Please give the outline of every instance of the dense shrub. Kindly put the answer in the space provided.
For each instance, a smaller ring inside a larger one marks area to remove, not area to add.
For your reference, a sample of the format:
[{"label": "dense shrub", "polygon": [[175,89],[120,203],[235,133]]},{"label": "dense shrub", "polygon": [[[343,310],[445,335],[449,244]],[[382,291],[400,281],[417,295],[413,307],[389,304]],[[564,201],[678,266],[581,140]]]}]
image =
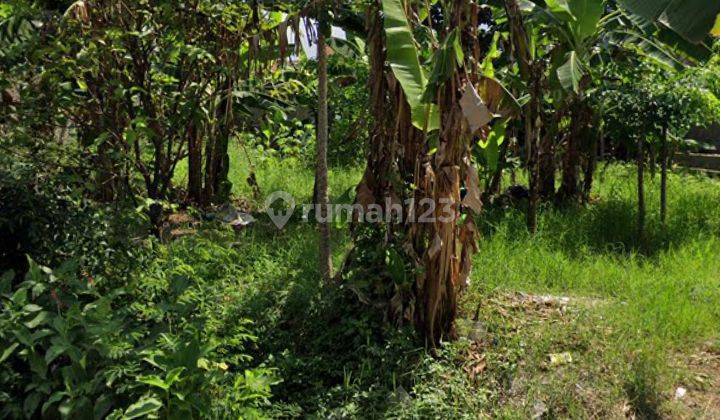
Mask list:
[{"label": "dense shrub", "polygon": [[350,61],[346,58],[340,57],[332,57],[330,71],[335,74],[329,95],[330,126],[328,155],[329,163],[339,166],[363,164],[372,120],[370,113],[368,85],[369,70],[366,65],[357,61]]},{"label": "dense shrub", "polygon": [[87,198],[89,194],[82,170],[67,167],[57,168],[17,160],[7,162],[0,170],[0,238],[0,271],[12,269],[21,276],[26,271],[26,254],[45,265],[56,266],[65,261],[71,255],[77,258],[79,268],[103,277],[122,276],[130,266],[134,265],[134,258],[130,257],[136,247],[127,238],[135,238],[148,232],[144,214],[128,209],[127,203],[117,203],[113,206],[102,206]]},{"label": "dense shrub", "polygon": [[[179,245],[177,250],[170,250],[151,241],[144,246],[148,263],[129,278],[101,284],[90,274],[79,271],[77,261],[70,261],[53,270],[30,261],[29,270],[22,283],[13,287],[13,272],[5,273],[0,284],[0,348],[4,349],[0,357],[0,416],[8,418],[50,417],[94,414],[94,418],[132,418],[151,413],[166,418],[191,417],[257,416],[271,394],[270,388],[276,381],[273,370],[254,366],[246,348],[255,341],[250,320],[235,318],[231,297],[217,291],[217,282],[233,280],[217,263],[223,250],[206,243],[194,251],[195,244]],[[195,260],[192,266],[182,262],[186,258]]]}]

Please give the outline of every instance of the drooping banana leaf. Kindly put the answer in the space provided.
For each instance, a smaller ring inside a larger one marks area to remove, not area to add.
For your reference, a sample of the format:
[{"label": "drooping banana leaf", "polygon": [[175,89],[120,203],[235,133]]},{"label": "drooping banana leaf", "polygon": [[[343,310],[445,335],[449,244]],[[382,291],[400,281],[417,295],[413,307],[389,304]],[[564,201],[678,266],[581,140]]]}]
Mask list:
[{"label": "drooping banana leaf", "polygon": [[595,34],[598,28],[598,24],[604,13],[604,5],[602,0],[573,0],[568,3],[570,11],[576,20],[571,26],[573,32],[576,39],[581,42]]},{"label": "drooping banana leaf", "polygon": [[537,6],[533,10],[536,17],[550,19],[548,23],[553,24],[557,22],[563,24],[564,28],[568,33],[568,35],[564,35],[569,41],[571,37],[575,48],[579,48],[584,41],[598,32],[598,25],[604,13],[604,7],[603,0],[545,0],[545,8]]},{"label": "drooping banana leaf", "polygon": [[384,26],[386,34],[387,56],[394,74],[398,80],[404,92],[411,109],[412,121],[414,126],[421,130],[433,131],[439,128],[439,114],[436,106],[422,102],[422,98],[427,86],[427,78],[420,62],[417,47],[405,11],[403,0],[383,0]]},{"label": "drooping banana leaf", "polygon": [[463,65],[464,59],[464,53],[460,44],[460,37],[458,29],[451,31],[441,45],[435,52],[432,59],[432,68],[426,84],[426,89],[421,100],[425,103],[431,103],[442,85],[451,78],[457,68]]},{"label": "drooping banana leaf", "polygon": [[557,18],[562,21],[567,22],[576,20],[571,11],[567,0],[546,0],[546,4],[549,12],[550,12]]},{"label": "drooping banana leaf", "polygon": [[576,51],[571,51],[565,55],[567,59],[565,63],[557,69],[557,73],[558,79],[563,88],[569,91],[571,90],[578,94],[579,90],[580,81],[584,74],[583,68]]},{"label": "drooping banana leaf", "polygon": [[483,151],[485,158],[485,163],[488,170],[493,172],[497,170],[498,168],[500,153],[500,146],[505,142],[505,134],[508,120],[500,120],[494,124],[492,129],[485,140],[481,140],[478,144]]},{"label": "drooping banana leaf", "polygon": [[691,42],[698,43],[704,40],[710,33],[720,32],[720,21],[718,17],[720,13],[720,2],[713,0],[620,0],[619,4],[631,12],[639,15],[653,22],[658,22],[670,28]]},{"label": "drooping banana leaf", "polygon": [[674,31],[663,25],[659,25],[649,21],[643,17],[623,10],[622,13],[614,18],[605,22],[604,29],[607,35],[606,42],[613,42],[631,48],[637,45],[639,53],[644,54],[664,65],[678,70],[708,60],[712,54],[712,50],[705,42],[696,44],[690,42]]},{"label": "drooping banana leaf", "polygon": [[492,114],[500,115],[503,118],[512,118],[520,114],[521,110],[521,105],[518,100],[513,96],[501,82],[494,78],[482,76],[477,85],[477,91],[484,102]]}]

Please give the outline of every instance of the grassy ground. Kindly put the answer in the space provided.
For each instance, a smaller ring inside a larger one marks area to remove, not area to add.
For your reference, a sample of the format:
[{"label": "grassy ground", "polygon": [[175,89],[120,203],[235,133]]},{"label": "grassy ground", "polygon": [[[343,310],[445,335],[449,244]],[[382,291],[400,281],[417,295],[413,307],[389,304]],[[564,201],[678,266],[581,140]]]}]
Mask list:
[{"label": "grassy ground", "polygon": [[[717,380],[720,369],[720,259],[717,255],[720,238],[720,182],[680,173],[670,177],[669,217],[666,229],[658,221],[659,178],[648,181],[648,228],[644,241],[636,240],[634,171],[629,167],[611,166],[598,177],[594,203],[586,208],[559,210],[545,208],[540,218],[540,232],[533,238],[524,230],[524,215],[518,209],[490,210],[481,222],[484,234],[475,260],[471,286],[463,298],[461,328],[467,338],[447,346],[439,358],[429,358],[400,333],[377,340],[357,320],[334,317],[339,310],[323,294],[315,267],[316,234],[311,226],[293,222],[281,233],[264,221],[219,245],[233,249],[236,269],[240,314],[256,321],[259,338],[255,356],[278,368],[284,382],[276,388],[278,414],[404,417],[466,417],[497,416],[516,419],[537,415],[556,417],[720,417]],[[257,176],[263,195],[282,188],[305,202],[312,193],[312,171],[298,162],[256,161]],[[344,201],[361,174],[361,169],[339,169],[331,172],[331,196]],[[237,195],[251,196],[247,183],[248,164],[237,164],[232,175]],[[337,263],[349,244],[343,228],[333,232]],[[674,396],[680,386],[688,391],[682,399]]]}]

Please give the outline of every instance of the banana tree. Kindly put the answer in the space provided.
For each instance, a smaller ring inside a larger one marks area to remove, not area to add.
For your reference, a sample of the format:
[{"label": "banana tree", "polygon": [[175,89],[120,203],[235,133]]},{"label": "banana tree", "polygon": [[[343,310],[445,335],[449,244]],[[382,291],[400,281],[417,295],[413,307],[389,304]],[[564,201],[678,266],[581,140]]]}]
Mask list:
[{"label": "banana tree", "polygon": [[555,137],[562,132],[558,126],[563,118],[568,117],[572,122],[568,131],[564,136],[564,150],[562,162],[562,183],[557,197],[561,201],[578,198],[580,194],[579,176],[581,136],[592,119],[592,111],[585,103],[585,96],[590,83],[590,60],[593,54],[593,48],[602,33],[603,19],[605,8],[603,0],[547,0],[544,7],[537,5],[529,11],[529,21],[542,25],[545,34],[551,38],[547,53],[550,63],[548,79],[551,90],[548,101],[551,105],[552,115],[545,115],[544,130],[539,152],[538,177],[542,188],[541,195],[547,199],[554,194],[554,163],[556,142]]},{"label": "banana tree", "polygon": [[[371,135],[367,169],[357,192],[357,202],[365,206],[380,204],[388,213],[395,205],[402,206],[406,221],[361,229],[355,243],[362,246],[362,235],[371,236],[364,246],[376,249],[379,241],[384,245],[372,273],[386,273],[369,289],[376,295],[380,289],[385,296],[388,317],[398,323],[411,322],[432,348],[442,340],[453,337],[458,297],[470,274],[472,255],[476,249],[477,230],[473,217],[481,212],[478,172],[473,163],[471,151],[476,145],[478,136],[486,146],[490,124],[497,115],[508,116],[513,103],[498,83],[491,79],[481,77],[477,67],[485,55],[479,44],[477,17],[480,6],[467,0],[436,1],[433,25],[421,24],[429,14],[425,2],[408,0],[377,0],[368,13],[368,42],[371,71],[371,108],[375,120]],[[356,253],[366,255],[368,251],[356,245]],[[422,39],[414,37],[418,32],[425,35]]]},{"label": "banana tree", "polygon": [[[677,36],[661,24],[653,25],[617,7],[613,1],[591,0],[547,0],[518,2],[516,7],[521,15],[519,19],[511,17],[507,5],[516,2],[506,1],[509,24],[523,27],[514,31],[524,33],[527,39],[530,62],[550,62],[549,70],[538,98],[541,104],[538,114],[540,121],[535,160],[529,165],[531,176],[531,198],[536,189],[538,196],[549,199],[554,193],[556,155],[562,155],[562,184],[557,196],[558,201],[577,201],[591,185],[598,130],[591,125],[599,120],[588,103],[588,94],[592,92],[594,68],[606,60],[613,60],[612,53],[623,50],[636,51],[671,67],[682,68],[701,61],[710,55],[710,49],[704,44],[695,46]],[[535,73],[519,68],[521,76],[525,83],[525,92],[529,93]],[[517,62],[522,63],[522,48],[514,48],[512,52]],[[580,166],[584,166],[585,185],[580,188]],[[531,199],[529,225],[534,226],[532,214],[535,200]],[[532,153],[533,139],[526,139],[526,148]],[[562,130],[559,126],[561,122],[568,129]]]}]

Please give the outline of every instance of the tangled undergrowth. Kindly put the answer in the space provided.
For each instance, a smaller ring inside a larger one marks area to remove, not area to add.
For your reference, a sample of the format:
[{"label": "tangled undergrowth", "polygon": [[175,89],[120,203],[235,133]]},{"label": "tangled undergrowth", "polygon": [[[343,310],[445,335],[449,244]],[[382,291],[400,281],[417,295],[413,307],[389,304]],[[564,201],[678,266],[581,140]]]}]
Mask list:
[{"label": "tangled undergrowth", "polygon": [[[447,344],[432,358],[411,332],[389,328],[346,288],[322,288],[316,270],[315,228],[296,219],[280,232],[265,218],[239,231],[215,222],[200,222],[189,235],[164,244],[139,230],[132,232],[130,220],[143,217],[140,211],[120,219],[113,209],[95,209],[96,216],[60,238],[49,251],[33,253],[26,276],[4,274],[0,336],[3,344],[0,397],[4,416],[65,415],[93,412],[113,418],[129,418],[149,414],[172,419],[180,415],[262,417],[386,417],[390,418],[499,416],[504,417],[701,416],[718,407],[710,375],[719,346],[717,334],[720,266],[715,254],[720,226],[720,210],[708,204],[720,200],[720,186],[716,181],[677,173],[671,179],[671,215],[667,231],[650,218],[648,242],[639,244],[632,241],[632,187],[625,182],[633,171],[613,165],[599,184],[593,205],[587,208],[543,211],[538,236],[524,234],[522,213],[507,209],[501,217],[489,210],[471,284],[462,302],[461,340]],[[336,265],[340,264],[350,243],[344,228],[333,232]],[[342,201],[354,177],[334,177],[333,196]],[[82,258],[59,263],[68,245],[86,242]],[[301,196],[309,193],[300,176],[287,186]],[[132,236],[131,247],[117,248],[117,235]],[[58,197],[67,206],[90,211],[93,207]],[[260,172],[261,187],[272,188],[272,179]],[[675,399],[675,390],[681,387],[689,392],[686,399]],[[88,234],[103,225],[103,234]]]}]

